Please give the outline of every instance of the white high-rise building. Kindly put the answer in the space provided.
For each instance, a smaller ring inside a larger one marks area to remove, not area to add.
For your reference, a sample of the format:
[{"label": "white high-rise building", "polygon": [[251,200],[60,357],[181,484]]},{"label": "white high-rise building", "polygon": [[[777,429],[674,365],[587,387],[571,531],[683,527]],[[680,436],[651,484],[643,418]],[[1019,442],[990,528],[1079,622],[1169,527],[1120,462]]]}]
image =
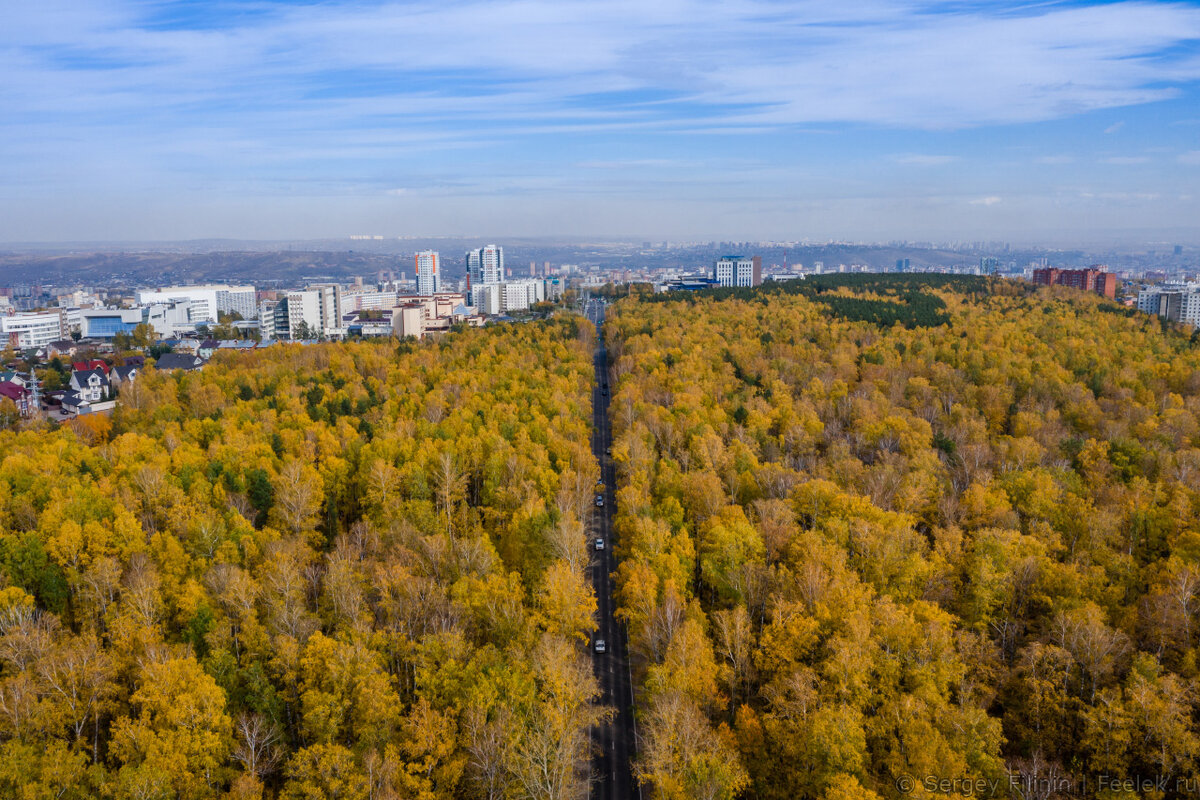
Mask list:
[{"label": "white high-rise building", "polygon": [[[317,284],[308,286],[305,290],[290,292],[269,311],[272,317],[270,324],[275,338],[286,339],[302,339],[310,337],[341,338],[345,332],[341,323],[341,287],[335,284]],[[268,327],[267,319],[262,319],[263,329]]]},{"label": "white high-rise building", "polygon": [[256,292],[254,287],[249,285],[196,285],[158,288],[138,291],[138,303],[143,306],[158,303],[187,300],[191,302],[192,322],[218,322],[219,315],[236,313],[243,319],[254,319],[257,309]]},{"label": "white high-rise building", "polygon": [[342,287],[337,284],[316,284],[307,286],[305,291],[314,292],[318,295],[318,309],[321,335],[332,338],[339,338],[345,333],[342,329]]},{"label": "white high-rise building", "polygon": [[503,248],[492,243],[484,247],[472,250],[467,252],[467,271],[471,287],[501,283],[504,279],[504,261]]},{"label": "white high-rise building", "polygon": [[485,284],[472,288],[472,302],[478,313],[492,315],[513,311],[526,310],[535,304],[546,299],[546,281],[534,279],[519,280]]},{"label": "white high-rise building", "polygon": [[501,283],[477,285],[472,287],[472,304],[476,309],[477,313],[489,315],[499,315],[502,310],[502,304]]},{"label": "white high-rise building", "polygon": [[1159,316],[1171,321],[1189,324],[1195,328],[1200,326],[1200,283],[1169,283],[1149,286],[1140,290],[1137,299],[1138,311]]},{"label": "white high-rise building", "polygon": [[435,294],[441,290],[440,264],[439,252],[430,250],[426,250],[417,253],[415,257],[415,263],[417,275],[417,292],[421,295]]},{"label": "white high-rise building", "polygon": [[275,311],[276,333],[279,338],[296,339],[314,338],[320,336],[322,319],[320,311],[320,295],[314,291],[296,291],[287,293],[284,301],[277,306]]},{"label": "white high-rise building", "polygon": [[714,267],[714,279],[721,286],[727,286],[748,287],[761,285],[761,258],[757,256],[746,258],[739,256],[723,256],[716,261]]}]

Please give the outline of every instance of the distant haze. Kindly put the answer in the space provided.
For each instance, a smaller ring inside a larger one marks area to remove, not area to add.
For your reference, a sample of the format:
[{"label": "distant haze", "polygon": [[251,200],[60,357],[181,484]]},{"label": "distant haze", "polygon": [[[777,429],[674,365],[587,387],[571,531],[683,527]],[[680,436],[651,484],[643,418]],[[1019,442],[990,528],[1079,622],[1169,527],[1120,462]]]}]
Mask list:
[{"label": "distant haze", "polygon": [[662,239],[1011,239],[1017,241],[1200,240],[1200,7],[1195,3],[943,3],[745,0],[418,2],[161,2],[134,0],[44,0],[8,4],[0,41],[0,242],[343,238],[351,234],[480,236],[588,235]]}]

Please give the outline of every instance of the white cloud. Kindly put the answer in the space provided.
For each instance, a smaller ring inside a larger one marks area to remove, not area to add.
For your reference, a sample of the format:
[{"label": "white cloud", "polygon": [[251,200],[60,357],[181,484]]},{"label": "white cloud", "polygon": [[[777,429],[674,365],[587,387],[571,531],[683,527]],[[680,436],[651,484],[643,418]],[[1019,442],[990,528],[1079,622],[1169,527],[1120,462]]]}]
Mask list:
[{"label": "white cloud", "polygon": [[1124,121],[1119,121],[1104,129],[1103,134],[1113,134],[1120,130],[1120,129],[1124,127],[1125,123]]},{"label": "white cloud", "polygon": [[[965,217],[1003,195],[1006,216],[1042,176],[1031,164],[1069,164],[1070,155],[1026,156],[1022,166],[975,154],[1009,139],[1004,136],[896,135],[896,130],[950,130],[1062,118],[1169,98],[1200,79],[1200,8],[1186,2],[990,3],[937,4],[910,0],[463,0],[328,0],[318,3],[169,2],[165,0],[41,0],[8,7],[0,35],[0,161],[5,186],[88,199],[84,211],[113,194],[284,197],[359,193],[393,212],[435,190],[462,197],[502,188],[557,197],[576,188],[599,195],[636,187],[628,213],[645,219],[650,197],[701,197],[720,184],[753,196],[762,182],[781,181],[781,197],[803,185],[815,201],[883,183],[903,196],[937,192]],[[751,134],[780,131],[797,140],[789,152]],[[848,124],[871,135],[854,139],[860,157],[838,146]],[[761,160],[759,177],[730,161],[737,155]],[[1200,150],[1177,156],[1181,164],[1200,164]],[[0,239],[20,227],[0,218]],[[1103,156],[1081,150],[1078,167]],[[184,14],[196,25],[163,22]],[[11,189],[8,198],[18,210],[24,201]],[[688,179],[688,192],[670,189]],[[935,168],[960,163],[972,169]]]},{"label": "white cloud", "polygon": [[1102,159],[1102,163],[1113,165],[1136,165],[1148,163],[1150,158],[1143,156],[1115,156]]},{"label": "white cloud", "polygon": [[1002,198],[997,196],[989,196],[975,199],[968,201],[970,205],[983,206],[989,207],[1002,202]]},{"label": "white cloud", "polygon": [[1177,83],[1200,79],[1200,59],[1150,56],[1200,36],[1200,9],[1181,4],[1128,2],[1082,7],[971,8],[948,14],[915,2],[872,0],[854,4],[822,0],[783,5],[767,0],[694,0],[562,2],[558,0],[344,3],[289,6],[193,31],[156,26],[140,16],[174,4],[86,0],[40,12],[31,3],[0,36],[9,110],[89,114],[146,109],[153,118],[199,106],[238,118],[290,113],[324,124],[392,113],[408,115],[408,124],[459,121],[456,104],[480,118],[547,118],[598,123],[584,112],[599,104],[581,95],[608,95],[607,117],[623,111],[624,121],[712,119],[781,125],[845,121],[924,128],[948,128],[1055,118],[1171,97]]}]

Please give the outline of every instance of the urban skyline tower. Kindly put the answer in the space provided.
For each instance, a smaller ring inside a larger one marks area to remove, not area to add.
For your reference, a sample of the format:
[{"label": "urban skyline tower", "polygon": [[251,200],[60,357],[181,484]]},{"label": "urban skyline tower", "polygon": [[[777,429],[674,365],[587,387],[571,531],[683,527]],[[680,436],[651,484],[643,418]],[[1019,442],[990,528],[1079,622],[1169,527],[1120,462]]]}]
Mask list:
[{"label": "urban skyline tower", "polygon": [[467,274],[472,287],[503,282],[504,278],[504,261],[503,248],[494,244],[489,244],[484,247],[471,250],[467,252]]},{"label": "urban skyline tower", "polygon": [[437,293],[441,290],[439,255],[438,251],[427,250],[416,253],[415,260],[418,294],[425,295]]}]

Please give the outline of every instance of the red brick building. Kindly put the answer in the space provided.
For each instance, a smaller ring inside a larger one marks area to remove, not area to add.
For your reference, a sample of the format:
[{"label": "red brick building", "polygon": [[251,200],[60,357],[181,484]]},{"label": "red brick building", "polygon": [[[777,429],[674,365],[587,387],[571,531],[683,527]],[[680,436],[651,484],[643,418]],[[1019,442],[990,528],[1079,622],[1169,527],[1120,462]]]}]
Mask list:
[{"label": "red brick building", "polygon": [[1114,298],[1116,289],[1116,277],[1108,271],[1104,265],[1094,265],[1086,269],[1066,270],[1050,267],[1035,269],[1033,273],[1033,283],[1041,285],[1062,285],[1086,291],[1091,291],[1109,298]]}]

